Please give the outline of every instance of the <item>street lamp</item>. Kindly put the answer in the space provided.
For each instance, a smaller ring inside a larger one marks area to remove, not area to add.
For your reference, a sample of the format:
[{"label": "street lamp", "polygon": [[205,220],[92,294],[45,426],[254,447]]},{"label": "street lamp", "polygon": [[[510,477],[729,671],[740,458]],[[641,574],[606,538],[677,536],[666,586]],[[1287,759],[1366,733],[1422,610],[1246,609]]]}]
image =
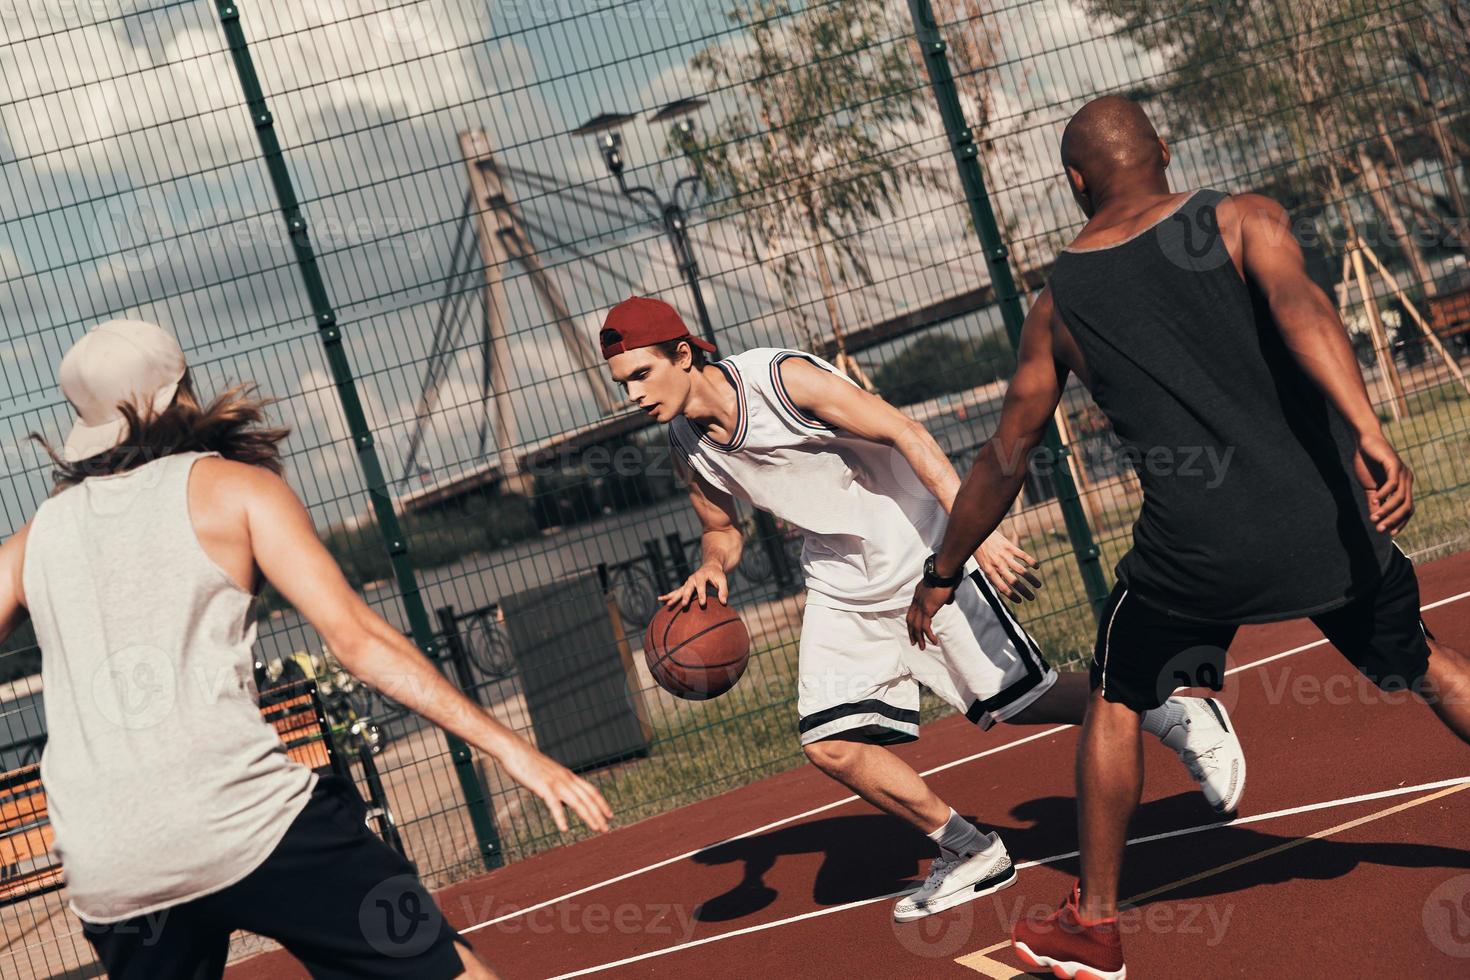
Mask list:
[{"label": "street lamp", "polygon": [[[653,205],[648,217],[660,224],[673,249],[676,262],[690,289],[704,337],[711,344],[715,343],[714,332],[699,284],[699,270],[688,235],[687,206],[680,203],[680,194],[687,188],[697,187],[700,179],[695,175],[680,177],[666,201],[652,188],[628,185],[624,174],[625,164],[619,127],[636,117],[630,114],[605,112],[594,117],[572,132],[577,135],[600,133],[598,144],[609,173],[616,179],[622,195],[639,204],[646,198]],[[790,595],[799,590],[778,530],[770,514],[756,507],[754,513],[758,536],[771,564],[778,595]],[[685,98],[667,104],[649,116],[647,122],[663,122],[675,118],[672,133],[687,139],[693,133],[693,123],[685,116],[707,103],[705,99]]]},{"label": "street lamp", "polygon": [[[598,144],[607,169],[617,182],[620,192],[631,201],[646,205],[645,210],[649,217],[661,227],[672,247],[676,264],[690,289],[704,338],[714,345],[714,331],[699,283],[699,269],[688,234],[688,209],[697,193],[699,178],[692,174],[677,179],[667,200],[651,187],[628,184],[624,172],[626,164],[619,127],[637,117],[631,114],[603,112],[593,117],[573,131],[574,135],[600,134]],[[684,117],[706,103],[705,99],[685,98],[669,103],[650,115],[647,121],[656,123],[677,118],[671,131],[687,138],[693,131],[692,121]],[[687,189],[694,189],[687,204],[680,201],[680,196]]]}]

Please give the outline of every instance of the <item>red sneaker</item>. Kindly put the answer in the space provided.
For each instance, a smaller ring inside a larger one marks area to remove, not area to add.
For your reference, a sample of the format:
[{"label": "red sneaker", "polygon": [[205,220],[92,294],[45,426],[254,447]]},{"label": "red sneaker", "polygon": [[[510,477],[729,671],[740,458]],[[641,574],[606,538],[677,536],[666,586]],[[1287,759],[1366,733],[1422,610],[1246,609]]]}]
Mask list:
[{"label": "red sneaker", "polygon": [[1012,942],[1018,956],[1029,969],[1049,971],[1060,980],[1126,980],[1126,971],[1116,916],[1096,921],[1083,921],[1078,914],[1080,883],[1058,910],[1044,917],[1027,917],[1018,922],[1012,932]]}]

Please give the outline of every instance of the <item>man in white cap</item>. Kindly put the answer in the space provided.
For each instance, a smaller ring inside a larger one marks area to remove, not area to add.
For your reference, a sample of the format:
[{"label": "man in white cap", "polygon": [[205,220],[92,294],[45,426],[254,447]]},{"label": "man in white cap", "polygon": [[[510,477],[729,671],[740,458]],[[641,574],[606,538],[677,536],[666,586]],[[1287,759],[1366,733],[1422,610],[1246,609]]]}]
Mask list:
[{"label": "man in white cap", "polygon": [[226,394],[204,409],[195,401],[182,349],[165,330],[139,321],[111,321],[93,328],[63,359],[59,373],[63,392],[80,415],[59,457],[36,435],[58,464],[58,489],[0,550],[0,643],[29,615],[42,651],[47,735],[43,780],[70,903],[111,978],[221,977],[232,931],[240,928],[276,939],[317,977],[493,977],[444,918],[407,861],[367,829],[362,801],[346,781],[294,763],[259,712],[253,674],[257,570],[306,618],[349,672],[496,759],[508,774],[546,801],[559,828],[567,830],[566,804],[592,829],[606,830],[611,811],[597,790],[505,728],[448,683],[415,646],[362,602],[318,538],[305,507],[281,477],[276,445],[289,429],[259,430],[261,404]]},{"label": "man in white cap", "polygon": [[138,408],[147,404],[156,415],[164,412],[172,402],[188,369],[184,354],[174,337],[156,325],[134,320],[113,320],[97,325],[73,346],[61,362],[58,374],[61,390],[79,415],[63,446],[62,457],[71,463],[92,458],[117,447],[126,434],[127,421],[118,405],[124,401]]}]

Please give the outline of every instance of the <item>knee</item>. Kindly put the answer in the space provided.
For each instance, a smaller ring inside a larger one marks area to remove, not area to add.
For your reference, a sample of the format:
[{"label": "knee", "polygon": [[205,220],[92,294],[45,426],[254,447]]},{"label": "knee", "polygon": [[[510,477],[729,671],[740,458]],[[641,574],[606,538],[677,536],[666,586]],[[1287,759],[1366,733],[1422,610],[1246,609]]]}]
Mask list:
[{"label": "knee", "polygon": [[1470,663],[1462,653],[1435,640],[1426,640],[1427,651],[1425,671],[1432,669],[1441,672],[1462,675],[1470,673]]},{"label": "knee", "polygon": [[1380,689],[1387,691],[1409,689],[1432,706],[1442,697],[1451,692],[1460,697],[1470,694],[1470,661],[1458,651],[1433,641],[1428,641],[1425,658],[1408,671],[1403,678],[1392,677],[1388,678],[1370,677]]},{"label": "knee", "polygon": [[1143,714],[1149,709],[1141,706],[1107,699],[1099,689],[1092,691],[1084,724],[1088,729],[1105,729],[1111,731],[1123,731],[1140,729]]},{"label": "knee", "polygon": [[829,739],[808,744],[803,747],[804,753],[810,762],[825,773],[834,776],[840,776],[853,771],[858,766],[862,753],[866,746],[861,743],[838,739]]}]

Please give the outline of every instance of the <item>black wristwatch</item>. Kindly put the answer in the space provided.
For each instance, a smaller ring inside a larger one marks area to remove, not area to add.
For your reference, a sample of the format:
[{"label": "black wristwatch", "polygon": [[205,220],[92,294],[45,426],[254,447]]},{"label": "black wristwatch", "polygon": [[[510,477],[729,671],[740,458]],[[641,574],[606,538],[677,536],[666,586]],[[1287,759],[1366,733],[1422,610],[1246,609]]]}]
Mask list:
[{"label": "black wristwatch", "polygon": [[931,554],[926,560],[923,567],[923,583],[926,587],[935,588],[956,588],[964,578],[964,571],[963,567],[953,575],[949,577],[940,577],[936,571],[936,555]]}]

